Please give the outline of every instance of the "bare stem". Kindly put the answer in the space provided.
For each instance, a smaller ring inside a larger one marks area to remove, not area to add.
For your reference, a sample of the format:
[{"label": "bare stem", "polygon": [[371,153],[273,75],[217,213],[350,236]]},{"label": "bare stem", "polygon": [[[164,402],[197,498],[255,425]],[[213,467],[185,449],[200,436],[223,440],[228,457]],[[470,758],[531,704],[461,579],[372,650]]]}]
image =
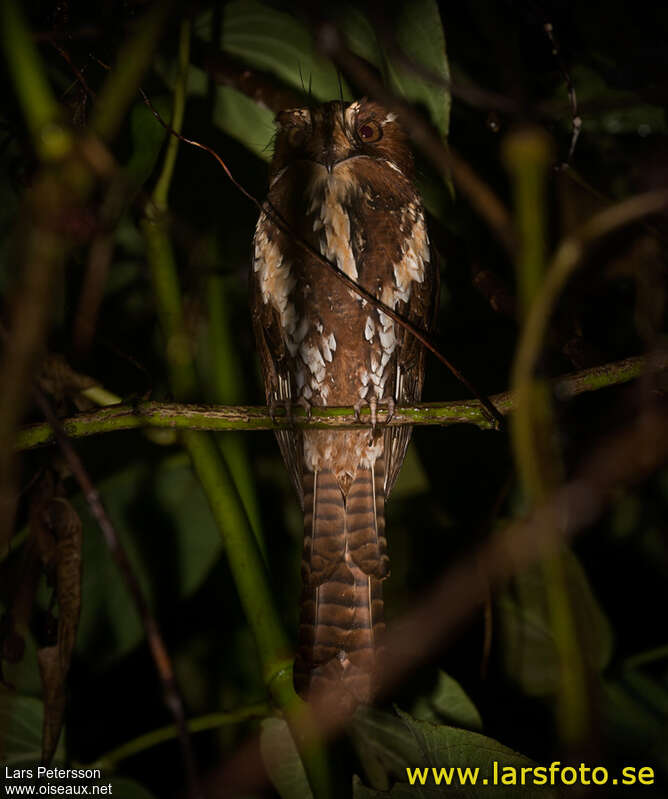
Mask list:
[{"label": "bare stem", "polygon": [[35,397],[73,474],[79,485],[92,514],[100,527],[110,552],[133,599],[135,607],[143,625],[154,663],[163,687],[165,702],[174,719],[186,765],[192,784],[196,783],[194,760],[189,739],[182,699],[177,684],[171,659],[165,645],[156,620],[150,608],[119,537],[103,505],[99,494],[64,429],[43,393],[36,389]]}]

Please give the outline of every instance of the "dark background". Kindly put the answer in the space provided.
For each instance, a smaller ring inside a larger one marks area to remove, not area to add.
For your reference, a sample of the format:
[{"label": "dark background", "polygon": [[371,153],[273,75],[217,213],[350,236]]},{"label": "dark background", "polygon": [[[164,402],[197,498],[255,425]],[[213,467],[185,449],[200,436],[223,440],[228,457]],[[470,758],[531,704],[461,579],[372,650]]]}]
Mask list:
[{"label": "dark background", "polygon": [[[570,163],[591,189],[580,187],[565,170],[553,169],[548,177],[549,251],[575,226],[611,201],[666,184],[668,168],[666,9],[655,3],[491,2],[440,3],[451,71],[458,85],[476,84],[513,102],[513,112],[464,96],[453,96],[449,142],[509,207],[513,203],[500,152],[501,141],[519,125],[540,125],[553,139],[555,168],[568,156],[572,132],[564,69],[576,89],[583,128]],[[265,697],[256,654],[222,550],[215,550],[187,591],[179,589],[179,552],[201,533],[206,541],[217,541],[203,500],[176,445],[160,446],[138,431],[79,441],[76,447],[132,547],[149,590],[192,716],[243,705]],[[595,650],[588,668],[594,719],[587,744],[591,763],[653,765],[659,777],[642,795],[668,796],[666,610],[668,473],[662,471],[614,498],[603,517],[573,542],[582,570],[571,584],[583,653]],[[524,508],[507,433],[461,427],[416,429],[412,456],[387,512],[392,575],[385,588],[390,625],[454,559]],[[484,611],[404,682],[388,702],[410,711],[418,697],[427,695],[440,667],[459,681],[481,713],[485,734],[540,762],[564,757],[555,722],[554,647],[542,605],[519,611],[512,585],[491,611],[492,644],[488,662],[483,656]],[[558,305],[541,368],[546,375],[558,375],[664,347],[666,218],[657,218],[653,232],[634,224],[596,246]],[[221,275],[242,378],[231,389],[235,403],[264,404],[247,307],[248,264],[256,212],[203,151],[181,146],[171,192],[172,227],[189,326],[195,341],[206,341],[208,280]],[[517,338],[513,262],[455,187],[455,195],[430,222],[431,238],[442,259],[442,291],[437,343],[482,393],[506,391]],[[74,351],[70,334],[87,259],[84,245],[69,260],[62,292],[55,298],[49,348],[123,398],[169,399],[162,345],[137,226],[141,195],[123,216],[92,349],[84,356]],[[69,679],[66,731],[69,758],[85,764],[130,738],[170,722],[146,644],[131,632],[123,644],[118,630],[134,623],[127,603],[117,609],[102,596],[79,639]],[[298,507],[271,433],[249,433],[243,437],[253,472],[276,598],[290,636],[296,633],[301,527]],[[59,42],[95,90],[106,74],[89,54],[109,63],[143,4],[131,3],[26,3],[34,32],[66,34]],[[602,390],[555,406],[566,477],[595,444],[631,422],[647,398],[647,386],[633,384]],[[4,75],[0,138],[1,210],[0,286],[7,292],[14,278],[11,237],[21,193],[30,183],[37,165],[8,78]],[[265,190],[267,164],[215,125],[210,91],[190,98],[183,132],[215,148],[247,189],[260,198]],[[162,797],[175,796],[184,785],[178,748],[172,741],[122,763],[120,769]],[[75,126],[86,122],[92,103],[57,50],[41,40],[39,52]],[[224,761],[258,724],[249,722],[194,736],[197,757],[203,773]],[[434,358],[427,358],[426,402],[466,398],[468,393]],[[83,569],[116,591],[102,543],[97,541]],[[57,455],[48,449],[25,455],[21,474],[22,486]],[[361,769],[351,746],[342,740],[337,746],[343,785]],[[18,555],[2,565],[3,603],[7,608],[18,577]],[[330,11],[289,4],[272,4],[313,26]],[[113,151],[123,165],[138,145],[126,123]],[[156,101],[169,98],[159,70],[151,70],[142,85]],[[174,61],[176,25],[163,38],[156,61]],[[39,696],[33,666],[25,664],[24,691]],[[663,647],[663,655],[640,666],[628,658]],[[86,539],[100,536],[79,499]],[[551,21],[560,51],[556,58],[542,26]],[[42,611],[31,617],[35,641],[44,636]],[[207,382],[206,343],[200,345],[200,368]],[[419,157],[419,171],[434,178],[430,165]],[[19,510],[19,528],[26,523],[26,501]],[[498,313],[493,302],[507,296],[508,304]],[[380,8],[364,7],[371,21]],[[521,646],[508,630],[521,630]],[[78,494],[71,478],[66,492]],[[61,411],[75,410],[65,399]]]}]

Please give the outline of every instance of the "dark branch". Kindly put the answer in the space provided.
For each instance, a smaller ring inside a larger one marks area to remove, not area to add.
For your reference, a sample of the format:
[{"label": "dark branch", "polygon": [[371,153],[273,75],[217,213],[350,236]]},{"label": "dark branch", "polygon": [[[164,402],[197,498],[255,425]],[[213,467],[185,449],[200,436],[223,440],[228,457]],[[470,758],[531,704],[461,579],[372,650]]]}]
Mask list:
[{"label": "dark branch", "polygon": [[179,731],[179,739],[190,783],[194,787],[197,783],[195,764],[186,722],[186,718],[171,659],[165,645],[156,620],[151,610],[116,530],[103,506],[100,496],[60,421],[56,416],[47,398],[38,388],[34,390],[35,401],[43,412],[68,465],[80,487],[92,514],[100,527],[110,552],[132,597],[146,634],[150,651],[163,687],[165,703],[174,720]]}]

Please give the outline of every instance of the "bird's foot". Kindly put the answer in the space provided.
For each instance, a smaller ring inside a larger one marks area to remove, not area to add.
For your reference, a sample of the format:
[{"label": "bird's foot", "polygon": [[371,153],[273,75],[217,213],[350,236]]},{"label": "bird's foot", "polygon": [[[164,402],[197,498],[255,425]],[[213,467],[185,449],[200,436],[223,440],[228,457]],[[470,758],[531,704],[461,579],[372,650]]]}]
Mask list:
[{"label": "bird's foot", "polygon": [[295,426],[294,407],[298,406],[304,409],[307,421],[310,421],[312,417],[312,405],[305,397],[301,396],[293,402],[291,399],[279,399],[272,397],[269,402],[268,410],[273,423],[276,424],[281,417],[277,417],[277,410],[281,407],[285,412],[285,418],[289,426]]},{"label": "bird's foot", "polygon": [[378,413],[378,407],[386,406],[387,410],[387,415],[384,424],[388,424],[394,415],[396,404],[394,398],[390,397],[385,399],[379,400],[375,396],[367,400],[361,400],[354,404],[354,414],[356,422],[361,422],[361,410],[363,406],[368,406],[370,410],[372,438],[376,438],[379,434]]},{"label": "bird's foot", "polygon": [[277,415],[277,410],[282,408],[285,412],[285,418],[289,424],[293,424],[294,420],[292,408],[292,403],[290,399],[279,399],[273,396],[269,399],[268,406],[268,412],[273,424],[276,425],[280,423],[280,419]]},{"label": "bird's foot", "polygon": [[305,397],[301,396],[297,399],[295,404],[305,409],[306,420],[311,421],[312,417],[312,404]]}]

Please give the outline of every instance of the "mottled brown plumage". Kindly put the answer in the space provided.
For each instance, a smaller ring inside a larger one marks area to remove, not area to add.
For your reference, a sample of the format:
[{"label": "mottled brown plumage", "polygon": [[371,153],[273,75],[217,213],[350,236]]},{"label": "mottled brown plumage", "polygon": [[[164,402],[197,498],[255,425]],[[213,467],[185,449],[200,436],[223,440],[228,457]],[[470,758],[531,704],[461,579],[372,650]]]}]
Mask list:
[{"label": "mottled brown plumage", "polygon": [[[425,330],[432,328],[437,298],[437,273],[431,262],[423,209],[414,185],[413,162],[406,136],[394,115],[373,102],[363,100],[347,105],[335,101],[319,107],[284,111],[277,116],[278,131],[267,199],[296,233],[372,294]],[[347,694],[351,705],[372,700],[380,666],[380,640],[384,630],[381,582],[390,574],[383,508],[403,462],[411,428],[388,428],[382,434],[354,431],[278,432],[278,442],[304,508],[303,588],[295,683],[303,695],[335,684]],[[346,286],[274,224],[265,211],[256,227],[251,285],[253,322],[264,375],[268,403],[299,403],[309,405],[407,404],[419,400],[424,374],[424,349],[410,334]]]}]

